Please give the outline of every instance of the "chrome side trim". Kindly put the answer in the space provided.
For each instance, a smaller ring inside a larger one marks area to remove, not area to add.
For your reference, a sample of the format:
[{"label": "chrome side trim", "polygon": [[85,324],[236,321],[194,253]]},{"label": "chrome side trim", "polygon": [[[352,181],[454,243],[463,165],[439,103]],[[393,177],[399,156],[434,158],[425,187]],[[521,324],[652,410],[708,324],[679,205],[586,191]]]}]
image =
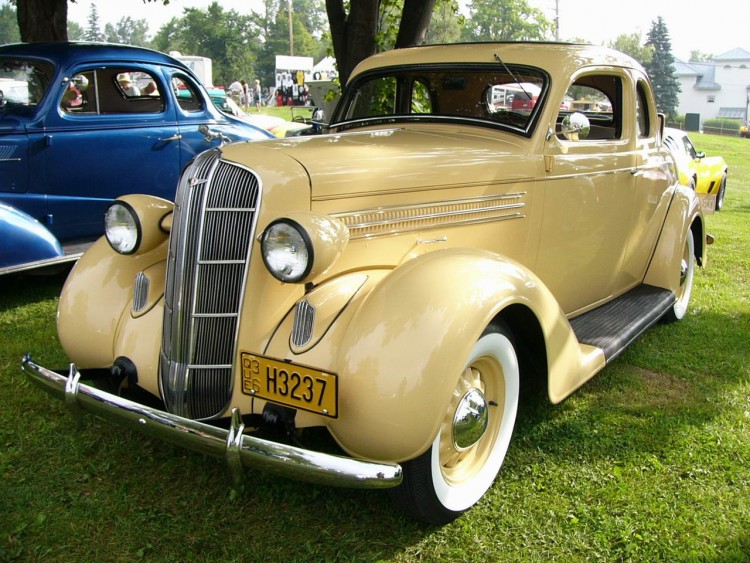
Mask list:
[{"label": "chrome side trim", "polygon": [[139,272],[136,276],[134,286],[134,291],[132,309],[133,313],[136,314],[143,310],[146,306],[148,302],[148,296],[150,288],[150,279],[143,272]]},{"label": "chrome side trim", "polygon": [[291,338],[292,343],[297,347],[301,347],[305,345],[311,340],[312,336],[315,317],[315,308],[306,299],[299,302],[295,308]]},{"label": "chrome side trim", "polygon": [[396,486],[402,481],[402,470],[399,464],[366,461],[312,451],[243,434],[244,429],[238,408],[232,411],[231,426],[228,430],[155,409],[103,391],[80,382],[80,373],[72,363],[67,377],[37,365],[27,356],[22,359],[22,368],[31,381],[52,395],[64,401],[74,414],[84,410],[148,436],[154,437],[197,452],[223,458],[228,462],[232,475],[239,479],[246,469],[257,468],[290,478],[319,484],[355,488],[387,488]]},{"label": "chrome side trim", "polygon": [[526,205],[525,200],[526,192],[493,195],[467,199],[439,201],[426,204],[384,207],[331,214],[349,227],[350,239],[370,238],[438,227],[463,225],[519,218],[524,217],[522,210]]}]

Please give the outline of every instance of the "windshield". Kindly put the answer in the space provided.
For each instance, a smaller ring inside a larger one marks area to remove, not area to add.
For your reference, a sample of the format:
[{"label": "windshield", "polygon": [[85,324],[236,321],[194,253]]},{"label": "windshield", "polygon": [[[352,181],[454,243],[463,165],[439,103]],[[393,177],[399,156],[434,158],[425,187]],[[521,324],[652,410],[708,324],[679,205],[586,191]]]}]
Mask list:
[{"label": "windshield", "polygon": [[523,133],[530,131],[547,89],[547,76],[541,70],[527,67],[491,65],[475,65],[463,67],[439,65],[432,67],[421,65],[417,67],[401,67],[394,69],[384,69],[358,77],[347,89],[334,117],[333,127],[342,129],[380,122],[455,120],[471,121],[475,124],[493,126]]},{"label": "windshield", "polygon": [[0,58],[0,110],[7,113],[14,112],[22,112],[34,107],[40,102],[49,86],[53,69],[51,64],[47,62],[8,58]]}]

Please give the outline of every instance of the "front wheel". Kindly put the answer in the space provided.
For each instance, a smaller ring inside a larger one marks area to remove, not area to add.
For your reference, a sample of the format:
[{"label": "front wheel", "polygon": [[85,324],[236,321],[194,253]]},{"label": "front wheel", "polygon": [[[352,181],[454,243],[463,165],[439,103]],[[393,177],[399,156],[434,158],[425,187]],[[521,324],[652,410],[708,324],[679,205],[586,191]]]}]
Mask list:
[{"label": "front wheel", "polygon": [[675,296],[675,302],[672,307],[668,310],[664,316],[665,322],[674,322],[682,319],[687,311],[692,289],[695,267],[694,242],[692,232],[688,231],[686,238],[680,263],[680,284]]},{"label": "front wheel", "polygon": [[403,464],[404,479],[400,486],[390,490],[393,501],[409,515],[424,522],[443,524],[453,520],[476,503],[491,486],[504,460],[515,423],[519,394],[519,371],[517,357],[510,333],[505,327],[489,325],[473,348],[460,375],[437,436],[428,450],[418,457]]}]

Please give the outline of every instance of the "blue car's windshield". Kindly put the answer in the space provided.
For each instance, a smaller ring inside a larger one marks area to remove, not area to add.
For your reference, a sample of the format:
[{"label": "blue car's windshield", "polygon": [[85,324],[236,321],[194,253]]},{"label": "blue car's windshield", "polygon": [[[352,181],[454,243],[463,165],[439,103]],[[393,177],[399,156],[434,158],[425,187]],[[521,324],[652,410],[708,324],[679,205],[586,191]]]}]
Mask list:
[{"label": "blue car's windshield", "polygon": [[7,58],[0,58],[0,111],[7,113],[23,113],[34,107],[41,101],[49,86],[53,69],[51,64],[41,61]]}]

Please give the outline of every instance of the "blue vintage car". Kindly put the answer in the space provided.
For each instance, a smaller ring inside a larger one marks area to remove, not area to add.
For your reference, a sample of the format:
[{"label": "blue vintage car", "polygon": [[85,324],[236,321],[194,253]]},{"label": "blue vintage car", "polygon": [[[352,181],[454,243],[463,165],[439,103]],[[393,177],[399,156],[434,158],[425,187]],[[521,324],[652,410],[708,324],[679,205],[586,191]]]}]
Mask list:
[{"label": "blue vintage car", "polygon": [[104,210],[119,195],[136,192],[173,199],[180,172],[197,153],[228,141],[251,140],[273,137],[268,132],[218,111],[196,76],[182,63],[164,54],[141,48],[116,45],[71,43],[39,43],[0,46],[0,274],[76,259],[81,245],[102,235]]}]

